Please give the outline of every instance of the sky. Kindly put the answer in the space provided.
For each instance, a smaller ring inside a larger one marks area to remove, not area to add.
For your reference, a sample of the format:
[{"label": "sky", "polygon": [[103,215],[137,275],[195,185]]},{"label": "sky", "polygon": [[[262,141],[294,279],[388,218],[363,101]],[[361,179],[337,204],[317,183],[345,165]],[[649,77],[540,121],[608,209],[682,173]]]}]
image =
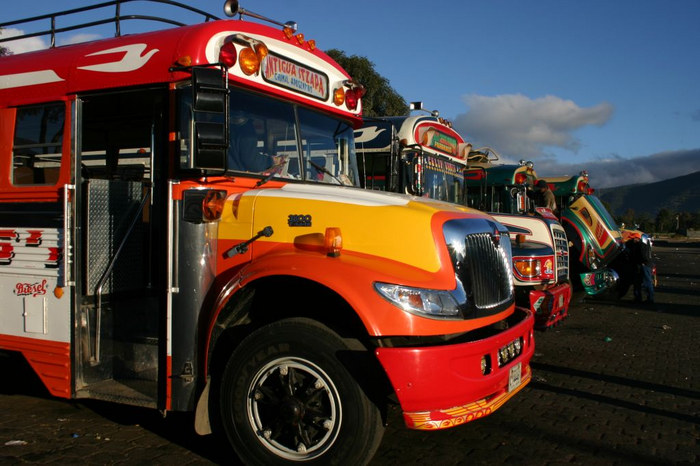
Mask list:
[{"label": "sky", "polygon": [[[539,176],[574,175],[584,169],[589,172],[592,186],[600,188],[655,182],[700,170],[700,1],[696,0],[424,0],[355,0],[349,3],[335,0],[240,0],[241,7],[283,22],[294,19],[307,39],[314,39],[320,49],[334,48],[370,59],[377,70],[407,102],[422,101],[424,108],[439,110],[441,116],[453,122],[455,129],[475,147],[490,146],[504,162],[532,160]],[[104,1],[52,0],[13,2],[13,7],[0,9],[0,23]],[[197,23],[199,18],[181,15],[165,5],[137,0],[122,6],[122,13],[152,14]],[[58,45],[114,35],[114,30],[99,29],[67,33],[59,37]],[[223,0],[181,1],[223,18]],[[2,44],[16,53],[47,46],[45,38]],[[82,16],[86,21],[113,15],[113,10],[102,9]],[[26,33],[49,27],[47,20],[20,26]],[[16,34],[16,27],[7,27],[0,37]],[[122,32],[139,32],[127,23],[122,26]],[[59,18],[57,27],[70,24]]]}]

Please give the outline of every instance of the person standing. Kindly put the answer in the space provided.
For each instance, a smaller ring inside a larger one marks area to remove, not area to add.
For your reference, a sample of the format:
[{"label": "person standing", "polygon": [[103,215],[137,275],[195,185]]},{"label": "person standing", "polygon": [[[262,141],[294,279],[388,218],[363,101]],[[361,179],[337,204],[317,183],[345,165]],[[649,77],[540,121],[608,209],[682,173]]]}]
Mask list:
[{"label": "person standing", "polygon": [[553,212],[557,209],[555,197],[553,193],[550,189],[546,181],[541,179],[536,182],[535,186],[537,195],[536,202],[538,207],[545,207]]},{"label": "person standing", "polygon": [[639,232],[635,232],[630,235],[630,239],[627,243],[630,249],[630,259],[635,270],[633,283],[634,301],[638,303],[642,303],[643,293],[647,297],[644,302],[650,304],[654,303],[653,265],[653,260],[651,250],[651,241],[647,235],[643,235]]}]

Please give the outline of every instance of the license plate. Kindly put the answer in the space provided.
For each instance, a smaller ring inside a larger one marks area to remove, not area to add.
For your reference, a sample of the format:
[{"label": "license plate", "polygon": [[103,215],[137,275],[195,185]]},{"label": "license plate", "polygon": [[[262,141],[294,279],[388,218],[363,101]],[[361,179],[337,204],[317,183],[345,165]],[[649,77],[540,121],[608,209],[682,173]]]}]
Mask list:
[{"label": "license plate", "polygon": [[509,374],[508,391],[512,391],[518,387],[521,383],[521,363],[518,363],[509,370]]}]

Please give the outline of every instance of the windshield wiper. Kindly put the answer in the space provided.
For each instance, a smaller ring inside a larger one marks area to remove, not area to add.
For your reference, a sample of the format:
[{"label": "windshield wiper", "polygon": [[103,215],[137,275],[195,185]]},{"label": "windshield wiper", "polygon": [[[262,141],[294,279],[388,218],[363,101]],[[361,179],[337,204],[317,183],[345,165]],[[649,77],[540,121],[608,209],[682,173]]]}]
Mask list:
[{"label": "windshield wiper", "polygon": [[269,181],[275,176],[278,174],[273,171],[269,173],[264,177],[257,182],[254,186],[254,188],[257,188],[261,186]]},{"label": "windshield wiper", "polygon": [[345,184],[330,171],[323,166],[319,165],[310,158],[306,160],[318,171],[326,174],[333,178],[338,184],[343,185]]}]

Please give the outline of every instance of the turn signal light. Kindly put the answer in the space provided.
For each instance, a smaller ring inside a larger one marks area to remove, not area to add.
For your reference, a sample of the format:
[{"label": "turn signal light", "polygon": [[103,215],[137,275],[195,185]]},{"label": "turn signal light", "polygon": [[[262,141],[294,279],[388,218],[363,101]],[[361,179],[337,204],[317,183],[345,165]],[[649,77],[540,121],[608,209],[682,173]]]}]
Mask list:
[{"label": "turn signal light", "polygon": [[255,73],[259,70],[260,66],[260,61],[257,54],[255,52],[252,47],[246,47],[240,50],[239,57],[239,61],[240,67],[244,74],[249,76]]},{"label": "turn signal light", "polygon": [[180,57],[176,60],[177,64],[183,67],[188,67],[192,65],[192,61],[191,56],[187,55],[186,56],[182,56]]},{"label": "turn signal light", "polygon": [[264,43],[260,42],[259,42],[255,44],[254,49],[260,63],[264,60],[264,58],[268,55],[269,51],[267,47]]},{"label": "turn signal light", "polygon": [[202,202],[202,216],[205,221],[216,221],[220,219],[223,211],[227,192],[222,190],[210,190],[205,195]]},{"label": "turn signal light", "polygon": [[528,278],[539,276],[541,272],[541,266],[539,260],[526,259],[524,260],[514,260],[513,264],[517,272],[521,277]]},{"label": "turn signal light", "polygon": [[343,246],[342,241],[342,236],[340,228],[334,227],[327,227],[325,231],[325,247],[328,257],[337,257],[339,256]]},{"label": "turn signal light", "polygon": [[339,88],[335,88],[333,95],[333,100],[335,104],[335,105],[339,106],[343,104],[345,100],[345,92],[343,88]]},{"label": "turn signal light", "polygon": [[517,173],[515,176],[515,184],[523,184],[525,183],[527,178],[525,174],[523,173]]}]

